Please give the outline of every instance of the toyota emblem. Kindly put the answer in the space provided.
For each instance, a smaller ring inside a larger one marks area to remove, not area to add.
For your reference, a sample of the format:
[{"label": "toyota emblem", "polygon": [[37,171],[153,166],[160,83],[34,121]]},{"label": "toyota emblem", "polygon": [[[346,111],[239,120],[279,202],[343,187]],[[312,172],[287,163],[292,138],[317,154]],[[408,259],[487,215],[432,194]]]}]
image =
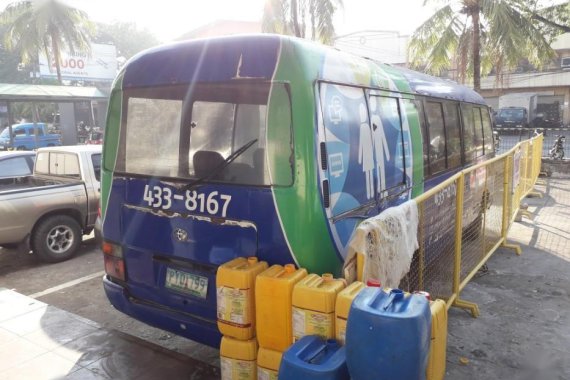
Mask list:
[{"label": "toyota emblem", "polygon": [[174,236],[177,240],[182,242],[187,241],[188,235],[186,231],[182,229],[178,228],[174,230]]}]

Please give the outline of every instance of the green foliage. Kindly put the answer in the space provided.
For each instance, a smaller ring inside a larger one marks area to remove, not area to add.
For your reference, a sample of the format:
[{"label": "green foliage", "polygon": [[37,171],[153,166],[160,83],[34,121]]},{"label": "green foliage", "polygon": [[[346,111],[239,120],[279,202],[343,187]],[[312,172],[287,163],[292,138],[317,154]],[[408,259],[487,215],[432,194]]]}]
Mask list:
[{"label": "green foliage", "polygon": [[158,45],[160,42],[155,35],[146,29],[139,29],[134,22],[114,22],[110,24],[98,23],[96,26],[96,33],[94,39],[95,42],[115,45],[117,49],[117,55],[128,59],[134,55],[148,48]]},{"label": "green foliage", "polygon": [[90,38],[92,31],[92,25],[85,12],[67,5],[57,0],[50,0],[36,1],[28,0],[10,3],[0,15],[0,23],[7,26],[4,36],[4,45],[8,50],[18,51],[23,63],[28,63],[37,58],[39,51],[43,51],[48,58],[48,62],[54,62],[58,73],[58,80],[61,84],[60,65],[61,50],[68,48],[72,53],[77,51],[90,53]]},{"label": "green foliage", "polygon": [[[30,102],[13,102],[10,109],[12,118],[17,122],[24,119],[30,123],[33,119],[33,104]],[[58,108],[57,104],[53,103],[36,103],[37,114],[36,116],[38,122],[53,123],[57,120],[55,116],[58,112]]]},{"label": "green foliage", "polygon": [[[438,74],[453,67],[458,68],[458,77],[462,82],[468,77],[473,77],[477,88],[479,75],[486,75],[493,69],[499,74],[517,67],[521,61],[526,60],[531,64],[539,68],[550,63],[557,53],[549,46],[554,37],[564,32],[564,25],[568,26],[570,15],[570,6],[566,3],[562,5],[545,9],[538,9],[537,0],[433,0],[444,5],[413,33],[408,49],[409,57],[413,66],[434,74]],[[473,18],[479,16],[479,35],[474,35]],[[474,42],[478,39],[481,48],[478,52],[474,47]],[[474,65],[476,56],[481,59],[480,68]]]},{"label": "green foliage", "polygon": [[323,43],[328,44],[332,43],[335,33],[333,22],[334,13],[343,6],[342,0],[267,0],[265,4],[262,20],[262,28],[263,32],[290,35],[294,35],[298,37],[305,38],[309,35],[311,40],[317,40]]}]

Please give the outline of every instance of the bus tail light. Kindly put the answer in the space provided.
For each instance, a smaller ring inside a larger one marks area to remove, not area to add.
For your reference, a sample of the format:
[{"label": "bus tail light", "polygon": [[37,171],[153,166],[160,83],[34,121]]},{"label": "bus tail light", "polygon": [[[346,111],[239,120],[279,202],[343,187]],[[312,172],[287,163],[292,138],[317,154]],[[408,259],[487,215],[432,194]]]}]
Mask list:
[{"label": "bus tail light", "polygon": [[117,280],[126,281],[125,269],[125,265],[124,261],[121,247],[117,245],[107,242],[103,242],[102,246],[102,250],[104,254],[104,261],[105,271],[107,275]]}]

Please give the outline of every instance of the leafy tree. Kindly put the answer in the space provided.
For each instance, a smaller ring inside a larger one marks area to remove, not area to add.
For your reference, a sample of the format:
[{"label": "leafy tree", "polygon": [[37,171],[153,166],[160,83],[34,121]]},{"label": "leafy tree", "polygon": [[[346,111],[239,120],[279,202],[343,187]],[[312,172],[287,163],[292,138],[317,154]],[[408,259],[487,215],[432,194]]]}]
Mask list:
[{"label": "leafy tree", "polygon": [[343,7],[343,0],[267,0],[264,9],[262,21],[262,32],[283,34],[306,38],[307,32],[310,32],[310,39],[314,40],[318,40],[326,44],[330,44],[335,36],[335,31],[333,23],[333,17],[336,10]]},{"label": "leafy tree", "polygon": [[[539,11],[537,4],[538,0],[439,0],[444,5],[438,10],[414,32],[409,44],[409,54],[412,65],[434,74],[438,74],[454,65],[457,67],[460,81],[464,82],[467,76],[472,76],[475,90],[480,91],[480,76],[489,73],[493,67],[498,74],[506,70],[516,68],[521,60],[525,59],[534,66],[541,67],[550,62],[557,55],[550,45],[553,38],[564,31],[564,23],[568,21],[569,8],[567,4]],[[437,2],[438,0],[425,0],[424,4]]]},{"label": "leafy tree", "polygon": [[[24,70],[21,64],[21,58],[18,52],[6,49],[3,45],[0,45],[0,83],[30,83],[30,77],[29,72]],[[0,35],[3,35],[8,26],[0,25]]]},{"label": "leafy tree", "polygon": [[28,0],[13,2],[7,6],[0,16],[0,22],[9,26],[4,36],[4,44],[8,49],[20,51],[22,63],[27,63],[37,56],[41,49],[46,55],[48,62],[54,62],[56,68],[58,81],[61,85],[61,71],[60,67],[62,50],[68,48],[72,53],[79,51],[90,53],[90,39],[92,25],[85,12],[67,5],[57,0]]},{"label": "leafy tree", "polygon": [[139,29],[135,23],[129,22],[114,22],[110,24],[98,23],[96,27],[96,31],[94,41],[98,43],[106,43],[116,45],[118,55],[128,59],[139,52],[148,48],[158,45],[161,42],[147,29]]}]

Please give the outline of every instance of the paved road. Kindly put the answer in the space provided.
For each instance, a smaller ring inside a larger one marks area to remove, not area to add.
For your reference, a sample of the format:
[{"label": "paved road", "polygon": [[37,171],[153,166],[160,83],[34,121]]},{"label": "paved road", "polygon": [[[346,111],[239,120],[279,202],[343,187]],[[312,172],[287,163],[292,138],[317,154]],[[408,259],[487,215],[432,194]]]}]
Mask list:
[{"label": "paved road", "polygon": [[[498,153],[504,153],[510,149],[519,142],[532,137],[532,134],[527,131],[517,133],[510,131],[499,131],[501,139],[500,141]],[[558,135],[565,135],[567,138],[564,145],[565,155],[566,159],[570,158],[570,130],[553,131],[548,131],[544,138],[542,157],[549,157],[549,151],[552,147],[554,142]]]},{"label": "paved road", "polygon": [[219,366],[219,351],[146,325],[131,318],[115,310],[107,300],[102,287],[103,265],[102,254],[92,239],[86,239],[83,244],[77,256],[68,261],[55,264],[45,264],[41,262],[32,254],[23,254],[15,250],[7,250],[0,247],[0,286],[37,299],[48,304],[96,322],[105,328],[118,330],[127,334],[135,336],[212,365]]}]

